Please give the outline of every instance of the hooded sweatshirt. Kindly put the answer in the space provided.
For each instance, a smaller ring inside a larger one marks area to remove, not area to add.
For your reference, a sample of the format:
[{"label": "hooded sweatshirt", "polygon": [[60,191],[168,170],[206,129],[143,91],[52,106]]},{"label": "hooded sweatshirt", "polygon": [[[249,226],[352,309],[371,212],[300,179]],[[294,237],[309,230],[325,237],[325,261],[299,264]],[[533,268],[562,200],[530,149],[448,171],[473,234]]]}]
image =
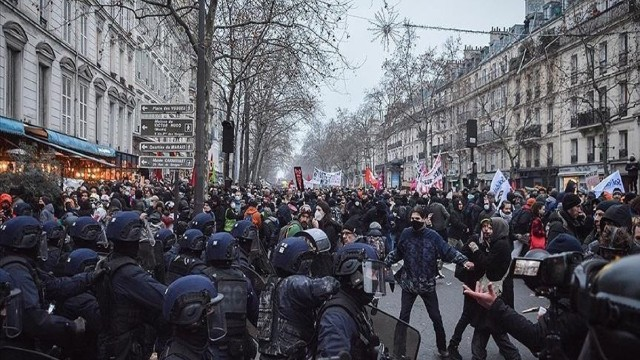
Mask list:
[{"label": "hooded sweatshirt", "polygon": [[492,217],[491,220],[493,231],[490,241],[479,244],[479,249],[472,254],[471,262],[479,264],[481,268],[486,269],[487,278],[491,281],[498,281],[502,279],[508,270],[511,262],[511,247],[509,243],[509,225],[505,220],[499,217]]}]

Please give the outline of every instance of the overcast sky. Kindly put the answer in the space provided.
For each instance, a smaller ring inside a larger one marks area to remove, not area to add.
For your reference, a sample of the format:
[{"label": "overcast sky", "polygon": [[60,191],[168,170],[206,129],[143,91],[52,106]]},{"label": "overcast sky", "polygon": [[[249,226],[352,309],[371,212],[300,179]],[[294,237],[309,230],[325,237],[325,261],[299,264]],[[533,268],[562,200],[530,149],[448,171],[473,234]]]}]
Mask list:
[{"label": "overcast sky", "polygon": [[[381,77],[381,66],[385,58],[389,56],[393,43],[386,52],[380,41],[374,41],[374,33],[369,29],[374,27],[365,19],[374,19],[375,14],[381,9],[384,0],[355,0],[347,20],[347,29],[349,36],[341,45],[342,52],[352,64],[361,64],[356,70],[345,72],[343,81],[338,82],[331,88],[326,87],[321,90],[322,107],[327,120],[335,115],[337,108],[357,109],[367,90],[375,87]],[[525,0],[390,0],[388,4],[394,7],[399,16],[399,21],[407,17],[413,24],[489,31],[493,27],[509,27],[524,20]],[[483,46],[489,44],[489,34],[470,34],[431,30],[417,29],[416,32],[419,37],[417,51],[436,46],[440,47],[448,37],[460,35],[463,45]]]}]

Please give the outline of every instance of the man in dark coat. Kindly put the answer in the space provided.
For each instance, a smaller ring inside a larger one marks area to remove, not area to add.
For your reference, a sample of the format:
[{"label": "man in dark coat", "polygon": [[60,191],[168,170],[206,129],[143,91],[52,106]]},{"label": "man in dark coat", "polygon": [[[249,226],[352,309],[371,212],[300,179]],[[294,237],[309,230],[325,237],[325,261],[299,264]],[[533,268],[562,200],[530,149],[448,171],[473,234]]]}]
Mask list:
[{"label": "man in dark coat", "polygon": [[561,233],[567,233],[579,239],[582,243],[588,234],[581,236],[586,217],[581,206],[581,201],[578,195],[571,193],[567,193],[562,200],[562,209],[555,212],[550,216],[548,224],[549,228],[547,236],[548,243],[550,242]]}]

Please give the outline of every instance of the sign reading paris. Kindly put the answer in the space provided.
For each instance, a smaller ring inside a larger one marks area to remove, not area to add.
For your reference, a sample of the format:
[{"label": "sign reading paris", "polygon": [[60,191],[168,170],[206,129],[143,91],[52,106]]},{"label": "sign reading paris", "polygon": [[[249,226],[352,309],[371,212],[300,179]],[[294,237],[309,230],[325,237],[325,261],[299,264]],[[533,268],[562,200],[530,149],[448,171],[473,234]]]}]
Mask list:
[{"label": "sign reading paris", "polygon": [[178,113],[194,113],[194,104],[142,104],[141,107],[141,114],[155,114]]},{"label": "sign reading paris", "polygon": [[141,136],[162,137],[189,137],[194,135],[194,128],[193,119],[179,118],[181,119],[141,119]]}]

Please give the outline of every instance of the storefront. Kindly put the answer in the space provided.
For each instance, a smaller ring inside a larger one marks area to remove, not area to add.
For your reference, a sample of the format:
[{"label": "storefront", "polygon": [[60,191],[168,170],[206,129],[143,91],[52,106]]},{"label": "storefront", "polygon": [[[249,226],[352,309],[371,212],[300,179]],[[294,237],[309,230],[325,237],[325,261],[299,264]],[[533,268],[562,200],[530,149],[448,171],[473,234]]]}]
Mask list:
[{"label": "storefront", "polygon": [[40,151],[54,150],[58,165],[43,164],[43,170],[57,172],[64,178],[70,178],[88,180],[106,180],[119,179],[133,172],[137,165],[137,156],[120,153],[109,147],[96,144],[52,130],[26,124],[15,120],[0,116],[0,171],[11,171],[15,165],[10,153],[19,149],[21,141],[35,146]]},{"label": "storefront", "polygon": [[558,172],[559,188],[561,190],[565,189],[569,181],[573,181],[580,187],[591,190],[593,183],[590,187],[587,183],[587,178],[589,177],[596,176],[602,179],[604,173],[599,165],[582,165],[578,166],[570,166],[560,167]]},{"label": "storefront", "polygon": [[519,187],[534,187],[538,186],[551,187],[557,187],[558,177],[558,167],[550,167],[548,168],[526,169],[521,170],[518,172],[519,178]]}]

